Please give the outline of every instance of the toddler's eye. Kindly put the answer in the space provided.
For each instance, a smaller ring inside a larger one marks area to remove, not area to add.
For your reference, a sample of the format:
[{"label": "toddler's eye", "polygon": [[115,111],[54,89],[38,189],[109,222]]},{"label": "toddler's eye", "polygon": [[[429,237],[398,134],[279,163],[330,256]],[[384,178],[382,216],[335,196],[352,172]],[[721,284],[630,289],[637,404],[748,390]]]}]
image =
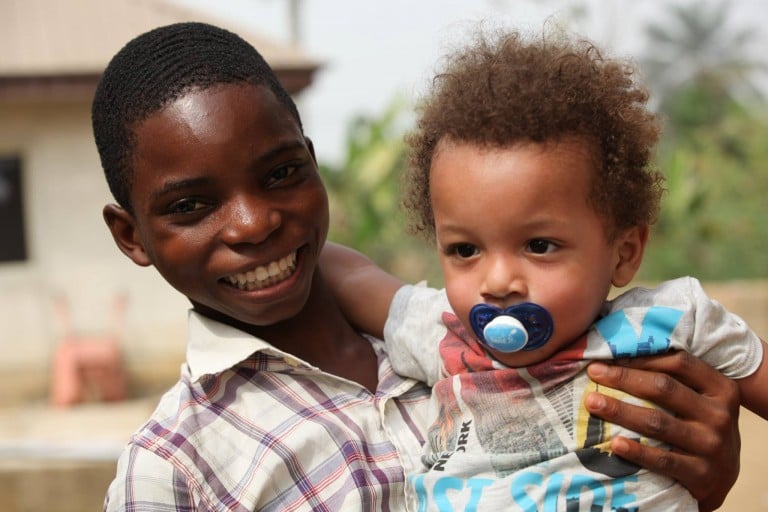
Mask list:
[{"label": "toddler's eye", "polygon": [[469,258],[476,255],[478,252],[477,248],[471,244],[458,244],[453,247],[454,253],[461,258]]},{"label": "toddler's eye", "polygon": [[553,251],[556,247],[554,243],[550,241],[542,239],[535,239],[528,242],[528,251],[535,254],[545,254]]}]

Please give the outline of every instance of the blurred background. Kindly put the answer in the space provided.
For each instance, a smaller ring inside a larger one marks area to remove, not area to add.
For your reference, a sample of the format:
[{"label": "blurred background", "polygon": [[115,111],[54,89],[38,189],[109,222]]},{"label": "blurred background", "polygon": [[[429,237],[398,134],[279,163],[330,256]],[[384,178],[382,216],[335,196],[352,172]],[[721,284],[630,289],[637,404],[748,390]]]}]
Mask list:
[{"label": "blurred background", "polygon": [[[129,39],[155,26],[186,20],[210,21],[240,33],[263,53],[297,101],[308,135],[313,139],[333,208],[330,239],[356,247],[404,279],[441,285],[431,246],[405,233],[398,203],[398,178],[406,155],[402,137],[413,121],[412,110],[443,53],[466,40],[479,22],[538,31],[546,20],[592,39],[613,54],[632,57],[652,90],[652,104],[665,118],[664,136],[656,159],[669,180],[661,218],[655,230],[638,280],[648,283],[685,274],[699,276],[709,293],[740,315],[764,338],[768,330],[768,121],[768,4],[760,0],[645,0],[513,0],[364,2],[349,0],[0,0],[0,327],[0,497],[2,510],[98,510],[114,469],[115,459],[131,433],[151,412],[161,392],[174,383],[184,356],[187,303],[152,270],[136,267],[117,251],[101,218],[101,207],[112,200],[104,181],[90,130],[90,101],[99,76],[111,56]],[[745,410],[741,418],[743,445],[741,477],[722,510],[768,510],[768,493],[761,477],[768,469],[768,450],[758,437],[766,428]]]}]

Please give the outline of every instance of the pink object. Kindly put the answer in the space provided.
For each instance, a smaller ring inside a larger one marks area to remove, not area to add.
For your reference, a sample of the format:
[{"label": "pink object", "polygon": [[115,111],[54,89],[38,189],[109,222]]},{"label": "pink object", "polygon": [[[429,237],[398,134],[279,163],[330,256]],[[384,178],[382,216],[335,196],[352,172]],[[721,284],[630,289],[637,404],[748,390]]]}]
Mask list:
[{"label": "pink object", "polygon": [[75,332],[71,324],[68,303],[63,297],[58,297],[55,302],[56,315],[63,328],[63,334],[54,353],[50,392],[50,403],[56,407],[67,407],[90,400],[109,401],[118,401],[126,398],[127,379],[119,340],[126,303],[125,296],[119,296],[115,300],[111,330],[101,335],[83,335]]}]

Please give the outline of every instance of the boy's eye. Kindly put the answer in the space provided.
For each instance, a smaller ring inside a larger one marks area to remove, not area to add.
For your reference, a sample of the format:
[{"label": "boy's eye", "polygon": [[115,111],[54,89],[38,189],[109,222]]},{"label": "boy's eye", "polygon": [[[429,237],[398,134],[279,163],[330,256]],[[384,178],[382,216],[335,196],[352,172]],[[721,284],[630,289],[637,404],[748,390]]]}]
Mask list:
[{"label": "boy's eye", "polygon": [[528,251],[535,254],[545,254],[553,251],[556,247],[554,243],[550,241],[542,239],[535,239],[528,242],[527,247]]},{"label": "boy's eye", "polygon": [[289,178],[296,173],[298,169],[298,165],[291,164],[280,167],[271,172],[268,177],[267,182],[268,185],[276,185]]},{"label": "boy's eye", "polygon": [[202,209],[208,206],[207,204],[197,199],[193,198],[185,198],[180,200],[176,201],[170,205],[169,209],[169,213],[178,214],[186,214],[194,212]]}]

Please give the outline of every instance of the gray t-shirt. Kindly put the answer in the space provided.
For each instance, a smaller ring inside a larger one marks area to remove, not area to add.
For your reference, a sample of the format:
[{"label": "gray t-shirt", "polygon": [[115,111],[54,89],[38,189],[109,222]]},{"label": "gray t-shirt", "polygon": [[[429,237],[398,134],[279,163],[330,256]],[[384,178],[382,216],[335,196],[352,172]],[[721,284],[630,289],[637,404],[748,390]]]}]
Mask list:
[{"label": "gray t-shirt", "polygon": [[[649,472],[612,455],[607,448],[613,436],[640,438],[638,434],[590,416],[583,404],[586,394],[599,388],[586,375],[585,368],[590,360],[656,354],[672,349],[689,351],[731,378],[743,378],[756,371],[762,359],[762,343],[743,321],[706,295],[697,279],[682,278],[664,283],[655,289],[636,288],[605,304],[602,317],[582,337],[548,360],[528,368],[508,368],[491,358],[452,313],[444,291],[418,286],[405,286],[396,294],[385,329],[385,339],[395,372],[433,385],[431,405],[434,419],[423,451],[424,471],[409,475],[407,493],[416,510],[554,510],[626,509],[653,510],[697,510],[697,504],[683,487],[673,480]],[[598,390],[631,402],[648,405],[618,391],[602,387]],[[655,440],[642,438],[643,442],[659,445]]]}]

